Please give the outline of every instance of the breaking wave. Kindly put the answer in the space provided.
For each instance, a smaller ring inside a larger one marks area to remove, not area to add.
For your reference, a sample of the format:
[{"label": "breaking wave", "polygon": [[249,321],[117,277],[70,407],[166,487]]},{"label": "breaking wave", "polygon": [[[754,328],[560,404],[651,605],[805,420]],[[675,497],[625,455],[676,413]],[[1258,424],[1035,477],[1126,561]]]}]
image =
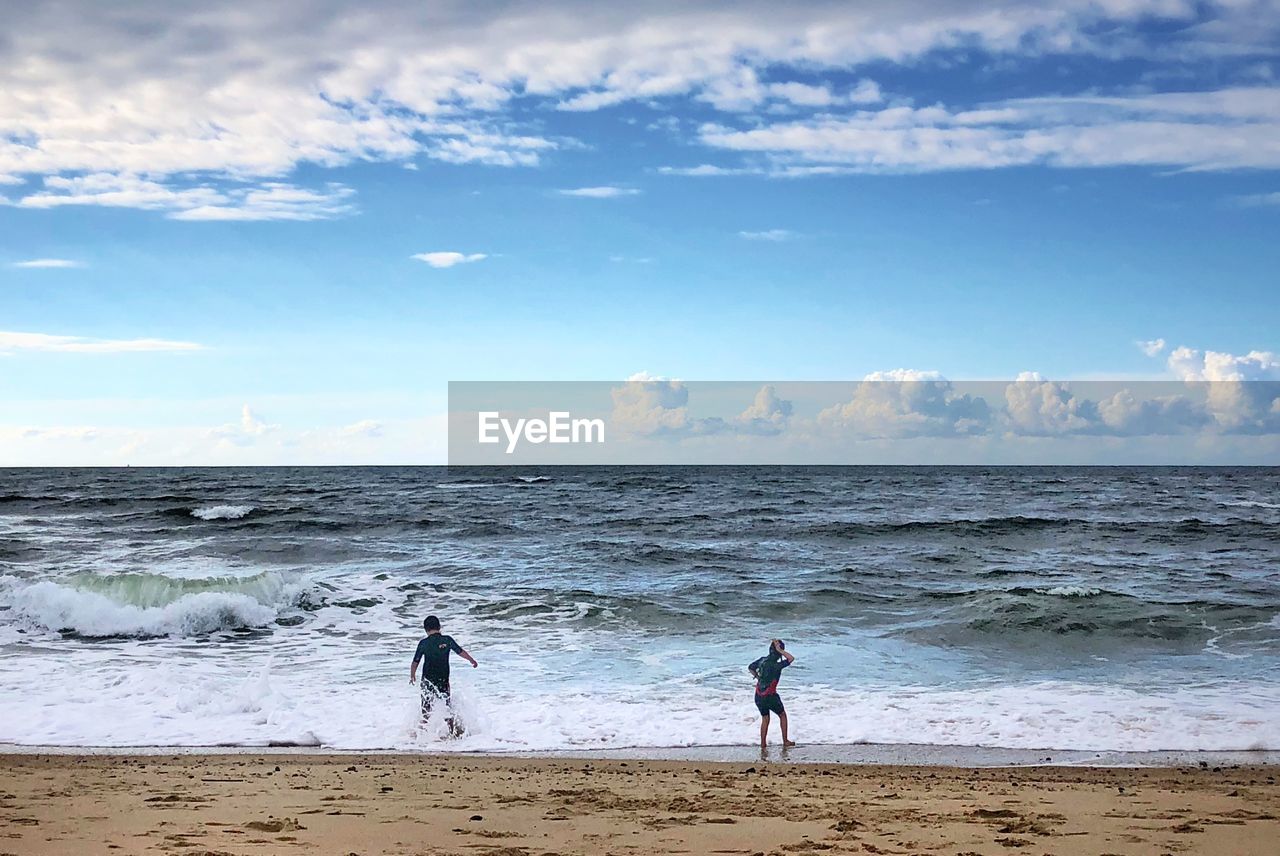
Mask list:
[{"label": "breaking wave", "polygon": [[233,505],[223,504],[197,508],[190,511],[191,516],[207,521],[224,519],[231,520],[236,520],[244,518],[255,510],[254,506],[248,505]]},{"label": "breaking wave", "polygon": [[49,630],[93,638],[124,637],[198,636],[220,631],[264,627],[275,622],[282,609],[298,604],[305,592],[304,586],[286,583],[277,573],[265,572],[247,578],[227,577],[196,579],[177,579],[155,574],[73,575],[60,582],[42,581],[26,585],[11,578],[1,598],[12,611],[30,624]]}]

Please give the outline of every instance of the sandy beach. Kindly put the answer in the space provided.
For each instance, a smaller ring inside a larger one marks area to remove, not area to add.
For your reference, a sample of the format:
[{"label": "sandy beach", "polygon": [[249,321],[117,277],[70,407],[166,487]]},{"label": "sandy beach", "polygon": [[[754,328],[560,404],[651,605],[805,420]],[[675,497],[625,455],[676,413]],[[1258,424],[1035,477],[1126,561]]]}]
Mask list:
[{"label": "sandy beach", "polygon": [[1280,830],[1280,795],[1274,767],[1119,769],[1051,767],[982,769],[761,763],[526,759],[485,757],[240,755],[161,756],[0,755],[0,854],[169,853],[203,856],[303,852],[331,854],[474,854],[479,855],[704,853],[745,854],[863,853],[878,854],[1274,854]]}]

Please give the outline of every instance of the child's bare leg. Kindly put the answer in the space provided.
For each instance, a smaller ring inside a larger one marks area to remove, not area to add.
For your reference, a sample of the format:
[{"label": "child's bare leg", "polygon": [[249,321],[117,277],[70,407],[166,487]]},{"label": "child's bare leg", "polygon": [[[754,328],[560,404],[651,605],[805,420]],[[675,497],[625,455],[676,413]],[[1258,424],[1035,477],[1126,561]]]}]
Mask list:
[{"label": "child's bare leg", "polygon": [[763,749],[767,744],[767,737],[770,721],[770,717],[767,713],[762,715],[761,721],[760,738],[760,744]]},{"label": "child's bare leg", "polygon": [[784,746],[792,746],[796,744],[788,738],[788,722],[787,715],[784,713],[779,714],[779,719]]}]

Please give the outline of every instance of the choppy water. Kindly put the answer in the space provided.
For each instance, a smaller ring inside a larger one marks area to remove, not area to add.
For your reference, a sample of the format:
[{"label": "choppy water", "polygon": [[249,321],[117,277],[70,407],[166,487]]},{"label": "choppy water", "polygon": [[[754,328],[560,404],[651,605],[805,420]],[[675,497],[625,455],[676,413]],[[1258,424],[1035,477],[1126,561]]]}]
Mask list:
[{"label": "choppy water", "polygon": [[[753,741],[756,718],[746,666],[778,635],[799,658],[782,683],[797,737],[809,743],[889,742],[1116,750],[1280,748],[1280,469],[862,468],[609,468],[548,470],[342,469],[0,470],[0,741],[27,744],[103,745],[317,744],[335,747],[511,750],[710,745]],[[455,689],[469,736],[442,744],[437,723],[415,729],[416,694],[406,677],[422,617],[430,612],[481,661],[478,671],[455,661]]]}]

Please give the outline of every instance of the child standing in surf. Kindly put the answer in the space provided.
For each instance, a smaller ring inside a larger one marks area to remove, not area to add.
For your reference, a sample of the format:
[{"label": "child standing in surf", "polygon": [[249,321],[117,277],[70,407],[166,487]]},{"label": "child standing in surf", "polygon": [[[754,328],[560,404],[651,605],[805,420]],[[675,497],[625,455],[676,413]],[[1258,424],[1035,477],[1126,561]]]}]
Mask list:
[{"label": "child standing in surf", "polygon": [[762,717],[760,735],[760,745],[763,750],[766,746],[771,713],[778,713],[784,747],[796,745],[788,736],[788,721],[786,711],[781,699],[777,692],[777,687],[782,670],[794,662],[794,657],[786,651],[783,641],[779,639],[772,639],[768,655],[756,660],[749,665],[748,670],[756,680],[755,697],[756,706]]},{"label": "child standing in surf", "polygon": [[[433,615],[427,617],[423,623],[427,636],[418,643],[411,666],[410,684],[416,683],[417,671],[420,662],[424,662],[422,678],[422,716],[424,723],[428,720],[432,709],[436,703],[450,704],[449,664],[449,653],[456,653],[475,667],[479,664],[469,653],[459,646],[451,636],[442,635],[440,619]],[[445,720],[451,736],[461,736],[462,728],[450,714]]]}]

